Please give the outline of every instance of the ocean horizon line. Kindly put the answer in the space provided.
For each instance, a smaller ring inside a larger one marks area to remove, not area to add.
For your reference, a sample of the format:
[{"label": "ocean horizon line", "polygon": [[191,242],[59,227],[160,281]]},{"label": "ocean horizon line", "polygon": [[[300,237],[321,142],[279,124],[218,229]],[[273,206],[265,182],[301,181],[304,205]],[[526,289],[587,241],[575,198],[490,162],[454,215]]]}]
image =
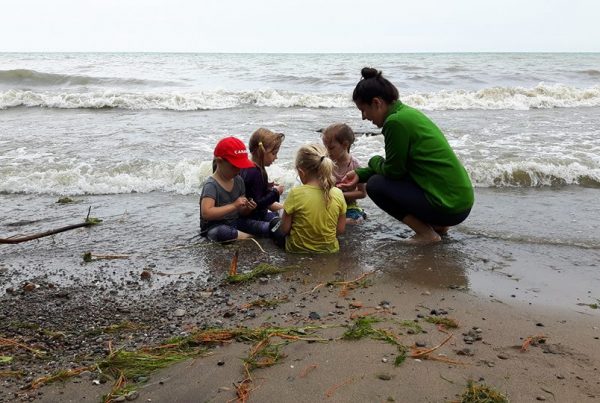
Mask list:
[{"label": "ocean horizon line", "polygon": [[10,51],[0,50],[0,54],[122,54],[126,55],[137,54],[165,54],[188,55],[457,55],[464,54],[473,55],[478,54],[487,55],[500,54],[504,55],[519,54],[536,55],[534,54],[545,55],[578,54],[584,54],[589,55],[600,54],[600,50],[596,51],[545,51],[541,50],[537,51],[418,51],[396,52],[314,52],[284,52],[220,51]]}]

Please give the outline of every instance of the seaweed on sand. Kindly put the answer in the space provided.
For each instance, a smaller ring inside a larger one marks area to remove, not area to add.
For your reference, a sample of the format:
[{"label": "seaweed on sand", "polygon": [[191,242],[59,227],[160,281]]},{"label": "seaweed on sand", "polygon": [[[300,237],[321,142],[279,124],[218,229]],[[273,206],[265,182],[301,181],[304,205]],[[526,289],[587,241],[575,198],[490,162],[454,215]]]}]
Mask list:
[{"label": "seaweed on sand", "polygon": [[460,403],[508,403],[509,401],[507,397],[501,393],[488,386],[484,384],[479,384],[469,379],[466,389],[461,396]]},{"label": "seaweed on sand", "polygon": [[381,340],[394,345],[398,345],[399,343],[396,336],[392,333],[384,329],[379,329],[373,328],[372,324],[380,321],[379,319],[371,316],[364,316],[356,319],[346,332],[345,331],[341,339],[350,340],[356,340],[368,337],[377,340]]},{"label": "seaweed on sand", "polygon": [[250,271],[245,273],[239,274],[231,274],[227,276],[225,280],[229,283],[238,283],[250,281],[258,277],[273,274],[278,274],[286,271],[291,268],[282,268],[265,263],[261,263]]},{"label": "seaweed on sand", "polygon": [[424,319],[428,322],[437,325],[441,325],[446,328],[456,328],[459,326],[458,325],[457,321],[451,318],[443,317],[435,317],[429,316]]}]

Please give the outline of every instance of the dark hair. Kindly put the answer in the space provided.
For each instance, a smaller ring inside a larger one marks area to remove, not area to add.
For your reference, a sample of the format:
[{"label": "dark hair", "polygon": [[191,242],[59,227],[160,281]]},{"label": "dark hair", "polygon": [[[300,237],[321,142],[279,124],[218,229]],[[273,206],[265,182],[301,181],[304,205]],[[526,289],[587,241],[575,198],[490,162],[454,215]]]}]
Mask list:
[{"label": "dark hair", "polygon": [[388,80],[382,76],[382,72],[370,67],[364,67],[361,71],[362,79],[357,84],[353,92],[353,101],[364,103],[370,105],[375,97],[379,97],[389,104],[393,103],[399,99],[399,93],[396,87]]},{"label": "dark hair", "polygon": [[351,127],[346,124],[340,123],[336,123],[327,127],[323,132],[322,138],[331,137],[336,141],[341,144],[347,141],[348,145],[347,150],[349,152],[352,145],[355,141],[355,135]]}]

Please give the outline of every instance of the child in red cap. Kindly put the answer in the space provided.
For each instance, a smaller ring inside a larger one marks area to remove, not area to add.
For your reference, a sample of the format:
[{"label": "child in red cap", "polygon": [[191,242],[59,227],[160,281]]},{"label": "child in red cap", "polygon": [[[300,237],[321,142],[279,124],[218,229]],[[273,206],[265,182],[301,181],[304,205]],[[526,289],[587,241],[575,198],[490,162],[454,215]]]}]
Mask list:
[{"label": "child in red cap", "polygon": [[245,188],[243,179],[239,175],[240,169],[254,167],[254,163],[248,159],[248,154],[244,142],[234,137],[228,137],[219,141],[214,150],[214,161],[216,168],[213,174],[207,178],[203,186],[200,198],[200,217],[201,235],[208,237],[211,241],[221,242],[232,241],[238,239],[248,238],[252,235],[270,235],[270,223],[246,218],[256,207],[256,203],[245,197]]}]

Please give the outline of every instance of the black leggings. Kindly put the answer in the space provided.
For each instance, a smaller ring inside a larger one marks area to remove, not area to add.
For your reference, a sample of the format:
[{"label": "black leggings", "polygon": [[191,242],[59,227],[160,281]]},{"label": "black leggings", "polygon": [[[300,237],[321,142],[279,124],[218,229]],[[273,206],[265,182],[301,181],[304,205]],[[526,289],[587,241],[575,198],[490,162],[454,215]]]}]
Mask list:
[{"label": "black leggings", "polygon": [[435,209],[430,203],[425,196],[425,192],[413,181],[407,178],[399,180],[393,180],[380,175],[373,175],[368,181],[366,187],[367,193],[376,205],[398,220],[402,221],[406,215],[411,215],[428,224],[436,226],[454,226],[464,221],[470,213],[470,209],[465,212],[454,214],[441,212]]}]

